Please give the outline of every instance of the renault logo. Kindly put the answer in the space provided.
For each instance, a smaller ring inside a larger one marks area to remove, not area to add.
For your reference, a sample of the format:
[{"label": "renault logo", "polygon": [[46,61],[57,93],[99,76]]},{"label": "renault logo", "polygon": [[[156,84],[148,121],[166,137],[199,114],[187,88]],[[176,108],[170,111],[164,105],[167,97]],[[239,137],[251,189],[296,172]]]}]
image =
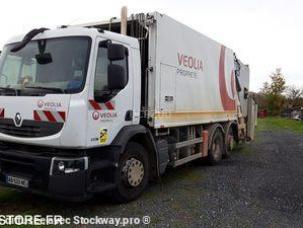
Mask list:
[{"label": "renault logo", "polygon": [[20,127],[22,122],[22,118],[20,113],[18,113],[20,112],[16,113],[14,120],[15,120],[15,125],[18,127]]}]

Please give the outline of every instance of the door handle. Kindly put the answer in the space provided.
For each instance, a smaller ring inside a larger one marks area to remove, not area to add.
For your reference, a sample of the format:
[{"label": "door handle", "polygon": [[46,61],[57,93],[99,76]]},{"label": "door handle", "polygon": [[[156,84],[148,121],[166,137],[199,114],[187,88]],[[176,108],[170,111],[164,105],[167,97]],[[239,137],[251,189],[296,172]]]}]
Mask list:
[{"label": "door handle", "polygon": [[132,121],[133,119],[133,111],[132,110],[128,110],[126,113],[125,117],[125,121]]}]

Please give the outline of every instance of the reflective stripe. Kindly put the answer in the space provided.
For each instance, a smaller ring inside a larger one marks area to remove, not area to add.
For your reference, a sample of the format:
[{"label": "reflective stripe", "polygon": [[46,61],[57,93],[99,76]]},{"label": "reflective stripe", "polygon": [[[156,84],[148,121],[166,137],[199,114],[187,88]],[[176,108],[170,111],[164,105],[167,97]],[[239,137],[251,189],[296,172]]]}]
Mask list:
[{"label": "reflective stripe", "polygon": [[90,104],[89,108],[93,110],[115,110],[115,103],[114,101],[110,101],[103,103],[98,103],[97,101],[93,100],[89,100],[89,104]]},{"label": "reflective stripe", "polygon": [[59,111],[61,112],[57,111],[41,110],[34,110],[33,114],[34,116],[34,120],[38,121],[55,122],[65,122],[66,116],[65,112]]},{"label": "reflective stripe", "polygon": [[5,112],[4,108],[0,108],[0,118],[4,118],[4,110]]}]

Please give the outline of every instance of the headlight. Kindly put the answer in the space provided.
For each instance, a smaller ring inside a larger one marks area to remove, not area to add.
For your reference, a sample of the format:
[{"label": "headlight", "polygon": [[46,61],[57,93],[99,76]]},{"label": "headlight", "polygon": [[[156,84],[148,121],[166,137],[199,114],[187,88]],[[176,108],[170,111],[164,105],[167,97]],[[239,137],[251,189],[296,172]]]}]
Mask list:
[{"label": "headlight", "polygon": [[58,175],[74,173],[81,171],[87,170],[88,168],[88,159],[87,157],[77,158],[63,158],[55,157],[53,158],[52,158],[50,170],[50,175]]}]

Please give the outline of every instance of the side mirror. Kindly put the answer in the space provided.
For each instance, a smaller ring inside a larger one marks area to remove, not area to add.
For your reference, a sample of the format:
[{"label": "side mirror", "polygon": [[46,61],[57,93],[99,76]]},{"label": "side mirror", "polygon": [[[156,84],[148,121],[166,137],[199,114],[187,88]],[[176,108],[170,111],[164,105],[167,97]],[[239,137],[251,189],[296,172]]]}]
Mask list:
[{"label": "side mirror", "polygon": [[108,46],[108,59],[111,61],[115,61],[122,60],[126,57],[127,51],[127,50],[124,46],[119,44],[115,44],[109,43]]},{"label": "side mirror", "polygon": [[111,90],[121,90],[126,87],[127,81],[127,74],[125,68],[119,65],[115,64],[109,64],[108,69],[108,89]]}]

